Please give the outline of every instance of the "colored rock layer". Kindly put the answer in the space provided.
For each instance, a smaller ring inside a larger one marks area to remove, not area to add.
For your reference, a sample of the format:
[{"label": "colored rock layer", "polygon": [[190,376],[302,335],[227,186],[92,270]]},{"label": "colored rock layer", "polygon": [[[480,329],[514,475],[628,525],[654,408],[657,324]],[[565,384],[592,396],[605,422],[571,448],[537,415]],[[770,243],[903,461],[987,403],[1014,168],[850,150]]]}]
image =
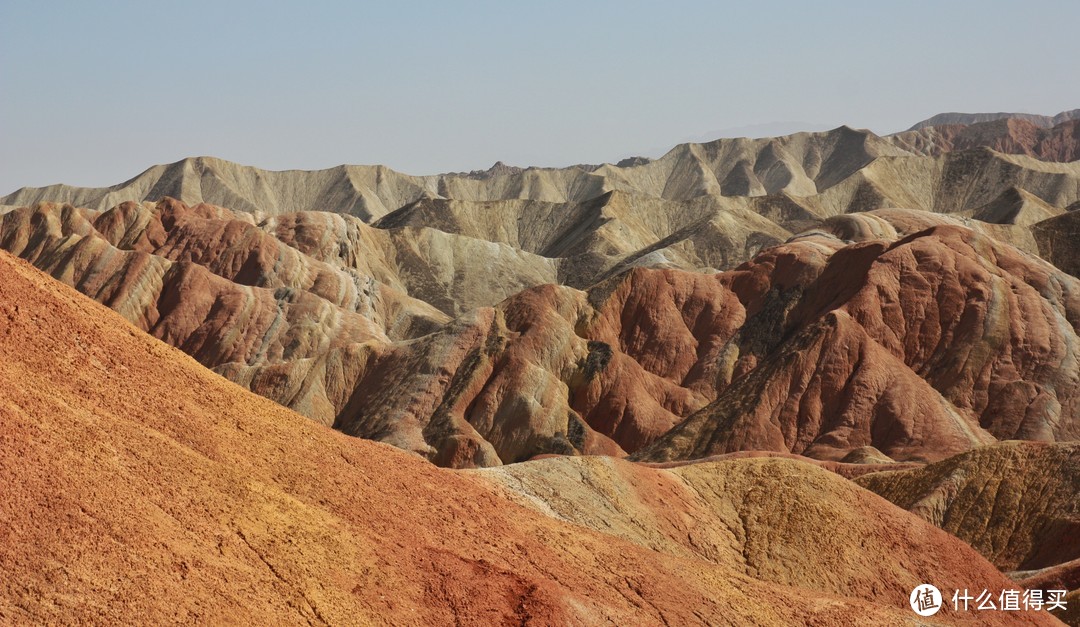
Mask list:
[{"label": "colored rock layer", "polygon": [[857,483],[963,540],[1022,585],[1031,589],[1068,591],[1066,610],[1054,612],[1056,616],[1071,625],[1080,622],[1080,507],[1080,443],[1056,444],[1025,442],[1007,442],[974,450],[922,468],[870,473],[857,478]]},{"label": "colored rock layer", "polygon": [[[111,189],[26,188],[0,201],[0,457],[0,623],[623,624],[914,624],[907,593],[923,581],[943,589],[1067,589],[1070,609],[1055,616],[1073,625],[1080,621],[1080,236],[1080,126],[1073,111],[1053,118],[946,114],[887,138],[854,129],[678,146],[660,159],[554,169],[495,166],[486,171],[413,178],[382,167],[343,166],[318,172],[269,172],[204,157],[156,167]],[[1055,624],[1045,612],[956,612],[947,607],[931,623]]]},{"label": "colored rock layer", "polygon": [[[998,439],[1065,441],[1080,438],[1077,349],[1080,345],[1080,282],[1013,248],[963,228],[942,225],[893,241],[874,240],[840,247],[819,235],[776,248],[726,276],[772,332],[751,334],[763,347],[740,351],[747,374],[734,382],[713,401],[637,456],[642,459],[658,461],[754,449],[781,450],[838,461],[854,446],[871,445],[896,460],[934,460]],[[809,263],[815,245],[818,263]]]},{"label": "colored rock layer", "polygon": [[[102,213],[58,204],[13,210],[0,217],[0,244],[239,384],[348,434],[384,441],[453,467],[491,466],[548,454],[628,454],[653,461],[702,457],[745,450],[769,450],[839,461],[857,448],[872,447],[895,461],[933,461],[998,439],[1067,440],[1080,437],[1080,383],[1075,376],[1080,345],[1080,281],[1009,245],[988,225],[919,211],[885,210],[828,219],[819,229],[765,250],[739,268],[719,274],[631,267],[584,290],[547,283],[542,274],[529,278],[495,246],[494,256],[482,257],[457,248],[422,248],[414,238],[431,230],[373,228],[347,216],[308,212],[265,218],[167,199],[154,205],[127,203]],[[449,254],[453,280],[433,275],[433,260]],[[452,319],[449,302],[466,302],[472,308]]]}]

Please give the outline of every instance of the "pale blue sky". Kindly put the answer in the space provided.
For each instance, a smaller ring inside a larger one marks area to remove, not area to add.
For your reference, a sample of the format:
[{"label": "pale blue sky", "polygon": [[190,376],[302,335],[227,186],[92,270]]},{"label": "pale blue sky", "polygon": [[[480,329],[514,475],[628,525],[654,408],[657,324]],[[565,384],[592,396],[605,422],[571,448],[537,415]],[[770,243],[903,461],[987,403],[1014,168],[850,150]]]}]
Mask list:
[{"label": "pale blue sky", "polygon": [[794,121],[831,126],[843,124],[891,133],[940,111],[1022,111],[1051,114],[1080,106],[1080,55],[1075,44],[1080,2],[736,2],[205,2],[1,0],[0,5],[0,195],[25,185],[60,183],[100,186],[121,182],[151,165],[204,154],[271,169],[327,167],[341,163],[382,163],[413,175],[483,168],[498,160],[518,165],[554,166],[606,161],[663,148],[722,129]]}]

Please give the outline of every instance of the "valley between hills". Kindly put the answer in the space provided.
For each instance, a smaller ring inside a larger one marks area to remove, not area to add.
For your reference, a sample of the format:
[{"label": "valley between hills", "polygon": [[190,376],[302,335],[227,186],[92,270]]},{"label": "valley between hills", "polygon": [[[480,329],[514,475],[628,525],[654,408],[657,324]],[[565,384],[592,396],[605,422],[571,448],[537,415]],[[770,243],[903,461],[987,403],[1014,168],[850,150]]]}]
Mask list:
[{"label": "valley between hills", "polygon": [[[203,156],[153,168],[108,188],[26,187],[0,199],[0,443],[0,521],[0,620],[16,623],[184,622],[354,624],[1080,624],[1080,117],[1075,110],[1054,117],[941,115],[889,137],[855,129],[679,145],[660,158],[553,169],[496,165],[485,171],[413,177],[376,165],[276,173]],[[907,594],[922,582],[943,589],[1066,591],[1067,611],[943,611],[925,620],[910,611]]]}]

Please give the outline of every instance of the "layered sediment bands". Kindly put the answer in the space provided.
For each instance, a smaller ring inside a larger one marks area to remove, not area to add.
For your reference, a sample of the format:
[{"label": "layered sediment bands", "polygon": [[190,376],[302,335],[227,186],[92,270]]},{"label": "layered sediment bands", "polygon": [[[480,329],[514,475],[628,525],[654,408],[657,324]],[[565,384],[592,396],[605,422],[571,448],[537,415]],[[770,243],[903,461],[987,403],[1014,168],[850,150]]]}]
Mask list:
[{"label": "layered sediment bands", "polygon": [[688,413],[711,399],[727,374],[720,350],[736,333],[745,315],[740,301],[714,276],[681,272],[636,269],[589,289],[588,299],[592,309],[576,323],[578,332],[589,340],[589,354],[572,391],[573,406],[594,427],[611,436],[627,450],[632,452],[659,437]]},{"label": "layered sediment bands", "polygon": [[189,207],[170,198],[155,204],[124,203],[102,213],[76,209],[66,205],[45,204],[13,211],[4,216],[0,231],[4,248],[35,263],[57,277],[69,281],[84,281],[93,277],[108,278],[111,261],[155,257],[162,266],[189,263],[235,285],[281,292],[310,294],[341,310],[362,315],[392,337],[402,337],[396,326],[430,328],[448,319],[428,305],[352,269],[337,267],[309,258],[254,225],[254,216],[207,205]]},{"label": "layered sediment bands", "polygon": [[[846,597],[861,589],[874,589],[900,607],[908,601],[904,583],[913,571],[932,570],[939,560],[960,557],[956,554],[945,557],[939,551],[952,550],[956,539],[936,529],[930,534],[887,503],[833,473],[794,460],[771,458],[743,459],[703,463],[661,470],[607,458],[552,458],[473,473],[484,479],[504,486],[515,501],[539,512],[662,552],[730,565],[753,577],[780,584],[813,587]],[[895,555],[890,544],[915,540],[921,548],[913,554]]]},{"label": "layered sediment bands", "polygon": [[719,140],[705,144],[680,144],[662,158],[642,164],[620,167],[611,165],[499,170],[480,176],[460,175],[408,176],[381,166],[344,166],[313,172],[293,171],[271,172],[208,157],[189,158],[172,164],[155,166],[117,187],[94,189],[59,185],[43,188],[25,188],[1,199],[4,205],[29,205],[48,200],[104,210],[125,201],[155,200],[168,195],[190,204],[207,203],[252,212],[259,210],[272,214],[314,210],[348,213],[369,222],[427,196],[474,202],[518,199],[558,203],[587,201],[613,190],[678,201],[721,192],[722,182],[745,172],[751,193],[729,193],[725,195],[761,195],[789,191],[803,196],[828,187],[881,155],[910,154],[870,132],[841,127],[826,133],[802,133],[780,138]]},{"label": "layered sediment bands", "polygon": [[357,270],[431,305],[450,316],[459,315],[480,307],[491,306],[521,290],[534,285],[557,282],[560,261],[543,257],[506,245],[428,228],[404,227],[384,230],[371,227],[352,217],[318,212],[306,212],[270,217],[259,225],[282,242],[333,266]]},{"label": "layered sediment bands", "polygon": [[[641,453],[639,458],[656,461],[713,455],[755,448],[793,452],[828,459],[841,459],[850,448],[871,445],[897,460],[936,460],[996,438],[1065,441],[1080,438],[1080,365],[1080,283],[1048,264],[964,228],[942,225],[892,242],[876,240],[830,250],[824,236],[805,238],[775,249],[727,276],[744,302],[765,312],[771,294],[772,312],[761,325],[773,341],[760,348],[739,347],[737,363],[745,373],[712,402]],[[776,305],[785,289],[802,294],[795,303]],[[771,285],[772,277],[797,277],[794,284]],[[785,267],[800,256],[812,262]],[[748,315],[748,325],[760,316]]]},{"label": "layered sediment bands", "polygon": [[[116,315],[19,261],[0,252],[0,378],[18,384],[0,389],[0,439],[12,454],[0,456],[0,517],[6,540],[0,543],[0,613],[14,623],[133,622],[440,624],[594,624],[608,620],[624,624],[907,624],[906,590],[931,578],[945,586],[1008,587],[1006,578],[962,542],[830,473],[785,460],[747,460],[668,471],[597,459],[558,459],[520,465],[509,473],[461,473],[440,469],[395,449],[335,433],[211,374],[180,352],[148,337]],[[984,624],[1052,624],[1045,614],[954,614],[946,607],[943,619]],[[589,528],[590,509],[599,506],[613,518],[604,532]]]},{"label": "layered sediment bands", "polygon": [[993,441],[992,437],[958,410],[890,353],[868,337],[863,329],[842,312],[832,312],[821,321],[804,330],[751,372],[722,393],[720,398],[673,429],[639,458],[652,461],[693,458],[743,450],[789,451],[810,457],[839,461],[854,448],[872,445],[894,459],[913,460],[945,456]]},{"label": "layered sediment bands", "polygon": [[[61,186],[21,189],[1,199],[1,204],[27,206],[50,200],[103,211],[125,201],[155,201],[169,195],[192,205],[207,203],[269,216],[315,210],[345,214],[388,227],[412,225],[497,242],[542,256],[647,254],[682,243],[670,251],[671,263],[727,269],[755,254],[765,239],[799,231],[827,216],[883,208],[909,208],[971,216],[1013,188],[1058,212],[1080,199],[1080,173],[1077,163],[1053,163],[1075,159],[1077,121],[1053,128],[1054,137],[1033,144],[1016,136],[1026,123],[1012,120],[967,127],[936,127],[885,137],[843,127],[823,133],[804,133],[765,139],[722,139],[703,144],[683,144],[654,161],[562,168],[499,168],[477,175],[407,176],[380,166],[341,166],[329,170],[270,172],[203,156],[153,168],[121,185],[99,189]],[[720,233],[730,241],[715,241]]]},{"label": "layered sediment bands", "polygon": [[[815,316],[840,304],[877,341],[938,390],[955,406],[978,417],[981,425],[999,439],[1065,440],[1078,438],[1078,345],[1077,330],[1080,326],[1080,283],[1045,263],[969,230],[952,227],[938,227],[897,241],[863,267],[841,264],[838,254],[819,280],[814,299],[805,301],[795,315]],[[841,285],[860,286],[855,294],[845,293]]]},{"label": "layered sediment bands", "polygon": [[934,155],[979,147],[986,147],[1002,153],[1028,155],[1045,161],[1068,162],[1080,160],[1080,119],[1071,119],[1049,127],[1042,126],[1030,121],[1013,117],[967,125],[963,124],[941,124],[908,131],[889,136],[896,145],[914,153]]},{"label": "layered sediment bands", "polygon": [[767,249],[735,270],[718,274],[628,267],[585,290],[551,284],[550,269],[512,246],[419,227],[373,228],[350,216],[313,212],[266,217],[168,200],[153,205],[123,204],[103,213],[56,204],[16,210],[0,217],[0,243],[232,380],[305,415],[354,435],[381,440],[450,466],[484,466],[520,461],[542,454],[636,454],[651,460],[686,459],[760,448],[838,461],[854,449],[872,446],[896,461],[932,461],[998,439],[1066,440],[1078,437],[1078,287],[1075,279],[1016,249],[962,226],[972,220],[897,209],[830,218],[817,230]]},{"label": "layered sediment bands", "polygon": [[1002,570],[1027,571],[1061,565],[1080,558],[1080,443],[1060,444],[1025,442],[1007,442],[977,449],[919,469],[867,474],[856,479],[857,483],[964,540]]},{"label": "layered sediment bands", "polygon": [[[521,289],[540,279],[583,288],[632,266],[727,270],[831,216],[883,209],[907,208],[1019,227],[1009,241],[1039,255],[1028,229],[1080,201],[1080,161],[1076,161],[1080,121],[1070,120],[1048,130],[1017,118],[969,125],[929,127],[885,137],[844,127],[825,132],[757,139],[737,138],[677,146],[658,159],[556,169],[496,167],[484,172],[411,177],[380,166],[341,166],[327,170],[272,172],[202,156],[152,168],[124,183],[107,188],[46,187],[21,189],[0,199],[0,205],[31,206],[46,200],[103,211],[127,201],[155,201],[170,195],[192,206],[207,203],[264,217],[300,215],[313,211],[331,212],[384,228],[393,242],[369,232],[368,245],[420,261],[430,269],[398,275],[413,280],[409,293],[451,315],[499,302],[492,283],[457,281],[451,275],[478,256],[490,257],[503,284]],[[479,242],[437,234],[442,233],[506,245],[484,249]]]},{"label": "layered sediment bands", "polygon": [[836,462],[867,446],[896,461],[933,461],[997,439],[1067,440],[1079,437],[1078,306],[1076,246],[1070,230],[1080,198],[1080,161],[1064,163],[1075,120],[1044,128],[1014,120],[922,129],[887,137],[843,127],[828,132],[680,145],[660,159],[558,169],[499,167],[479,172],[413,178],[382,167],[345,166],[317,172],[269,172],[204,157],[156,167],[125,183],[108,189],[26,188],[1,200],[5,205],[58,200],[0,213],[0,244],[252,391],[353,435],[385,441],[450,466],[489,466],[549,454],[609,453],[661,460],[696,458],[758,448]]},{"label": "layered sediment bands", "polygon": [[[415,425],[407,449],[424,450],[424,441],[434,447],[432,459],[461,466],[520,461],[542,453],[624,454],[652,441],[713,395],[718,374],[710,364],[718,349],[735,331],[742,306],[714,277],[673,271],[635,270],[585,293],[557,285],[528,289],[492,309],[482,309],[425,338],[385,348],[356,384],[356,391],[336,425],[348,433],[384,439],[383,431],[394,425]],[[656,352],[659,340],[672,347],[665,353]]]},{"label": "layered sediment bands", "polygon": [[[507,300],[464,333],[453,331],[436,337],[475,337],[455,352],[446,370],[432,377],[392,376],[377,385],[360,382],[358,390],[395,390],[359,395],[355,409],[343,413],[345,428],[363,434],[362,423],[386,401],[396,408],[423,396],[424,404],[403,413],[411,419],[449,410],[457,424],[468,424],[494,448],[503,463],[537,454],[615,450],[615,446],[649,460],[683,459],[753,449],[790,452],[839,461],[855,449],[871,446],[898,462],[935,460],[999,439],[1069,440],[1077,438],[1077,281],[1042,262],[964,228],[942,225],[892,242],[881,240],[849,245],[826,235],[807,236],[769,250],[737,271],[709,276],[678,271],[635,269],[581,292],[556,286],[534,287]],[[415,368],[417,352],[389,352],[386,372],[428,372],[432,367]],[[431,386],[422,395],[402,392],[420,380]],[[437,353],[419,342],[414,350],[426,355]],[[438,429],[425,427],[427,442]],[[488,454],[474,460],[486,466]]]},{"label": "layered sediment bands", "polygon": [[762,210],[746,199],[728,199],[705,195],[681,202],[635,193],[612,191],[584,202],[553,203],[528,200],[506,200],[475,202],[426,197],[374,222],[376,227],[393,229],[405,226],[423,226],[506,245],[559,261],[559,282],[581,288],[632,266],[726,269],[735,266],[765,246],[779,243],[792,235],[788,229],[797,219],[814,219],[806,212],[780,218],[789,224],[781,226],[776,216],[761,216]]}]

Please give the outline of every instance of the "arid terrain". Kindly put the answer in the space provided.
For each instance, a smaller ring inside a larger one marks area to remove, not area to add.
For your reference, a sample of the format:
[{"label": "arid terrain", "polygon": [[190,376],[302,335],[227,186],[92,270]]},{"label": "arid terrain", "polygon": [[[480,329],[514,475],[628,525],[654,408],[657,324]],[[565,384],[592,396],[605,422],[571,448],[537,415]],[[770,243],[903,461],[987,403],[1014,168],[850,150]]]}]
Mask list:
[{"label": "arid terrain", "polygon": [[[552,169],[496,165],[486,171],[413,177],[377,165],[276,173],[203,156],[153,168],[109,188],[26,187],[0,199],[0,455],[0,623],[182,622],[356,624],[1050,624],[1080,621],[1080,111],[1054,116],[944,114],[889,137],[854,129],[679,145],[658,159]],[[920,619],[908,606],[908,593],[923,582],[943,590],[1068,590],[1068,611],[955,611]]]}]

